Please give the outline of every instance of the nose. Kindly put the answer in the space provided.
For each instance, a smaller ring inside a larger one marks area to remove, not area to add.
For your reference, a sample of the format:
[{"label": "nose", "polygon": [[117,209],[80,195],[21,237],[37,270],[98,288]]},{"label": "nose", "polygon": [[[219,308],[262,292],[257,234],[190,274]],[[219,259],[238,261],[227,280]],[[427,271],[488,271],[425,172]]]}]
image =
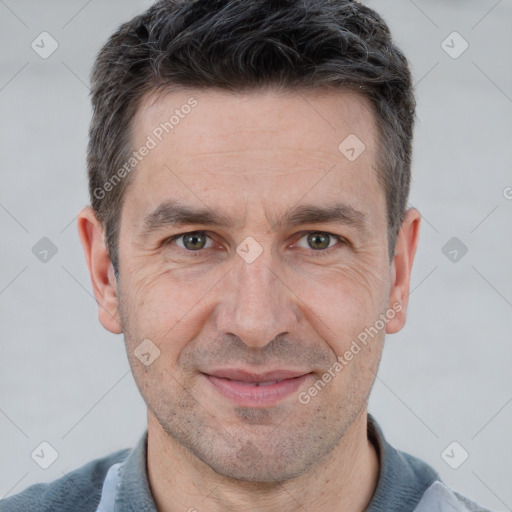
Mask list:
[{"label": "nose", "polygon": [[221,291],[221,298],[216,310],[216,321],[219,332],[238,336],[247,346],[255,348],[262,348],[272,341],[276,336],[288,334],[297,330],[298,315],[297,298],[272,263],[271,256],[263,252],[254,262],[248,263],[240,258],[235,262],[232,270],[224,281]]}]

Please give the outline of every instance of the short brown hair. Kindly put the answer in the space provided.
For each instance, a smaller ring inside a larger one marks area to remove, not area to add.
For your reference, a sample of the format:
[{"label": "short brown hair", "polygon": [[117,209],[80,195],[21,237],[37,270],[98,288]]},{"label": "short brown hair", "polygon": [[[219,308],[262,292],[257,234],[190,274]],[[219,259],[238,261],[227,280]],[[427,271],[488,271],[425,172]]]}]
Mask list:
[{"label": "short brown hair", "polygon": [[412,143],[415,113],[415,102],[410,71],[405,56],[393,43],[388,26],[375,11],[357,2],[348,0],[160,0],[141,15],[122,25],[110,38],[98,54],[91,76],[93,113],[89,135],[88,158],[89,188],[92,206],[105,231],[110,257],[117,274],[118,268],[118,235],[123,194],[130,180],[128,175],[114,184],[116,173],[130,157],[132,121],[144,96],[151,91],[179,88],[213,88],[239,92],[274,86],[283,89],[352,88],[369,98],[374,109],[379,143],[378,177],[386,196],[389,258],[393,258],[397,234],[401,226],[409,195]]}]

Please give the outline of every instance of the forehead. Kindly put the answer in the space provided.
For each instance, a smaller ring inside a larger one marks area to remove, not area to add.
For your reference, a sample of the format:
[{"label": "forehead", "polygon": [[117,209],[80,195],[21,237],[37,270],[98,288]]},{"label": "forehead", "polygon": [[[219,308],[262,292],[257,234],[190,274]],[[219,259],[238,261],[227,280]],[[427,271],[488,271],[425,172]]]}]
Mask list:
[{"label": "forehead", "polygon": [[[247,149],[250,144],[256,149],[274,146],[278,141],[284,143],[286,138],[292,148],[302,147],[306,150],[322,150],[328,145],[338,147],[340,135],[358,134],[369,150],[373,148],[375,119],[370,99],[352,90],[342,89],[335,91],[326,89],[308,90],[279,90],[271,89],[248,92],[231,92],[213,89],[197,90],[187,88],[170,92],[155,92],[147,94],[143,100],[133,123],[134,142],[144,142],[140,138],[163,129],[163,137],[170,144],[174,138],[189,139],[196,145],[200,144],[202,150],[216,152],[220,143],[229,144],[228,150]],[[251,134],[258,135],[251,140],[246,137]]]},{"label": "forehead", "polygon": [[370,102],[366,97],[352,91],[278,91],[272,90],[242,93],[233,93],[224,91],[187,89],[163,94],[149,94],[138,111],[132,126],[132,147],[136,150],[151,142],[152,149],[138,162],[129,191],[134,206],[145,212],[168,199],[179,199],[189,204],[218,207],[220,201],[229,209],[230,205],[246,212],[252,202],[268,220],[266,208],[275,209],[276,205],[297,203],[307,195],[308,204],[341,199],[361,210],[373,197],[374,207],[382,206],[382,195],[376,175],[377,156],[375,120]]}]

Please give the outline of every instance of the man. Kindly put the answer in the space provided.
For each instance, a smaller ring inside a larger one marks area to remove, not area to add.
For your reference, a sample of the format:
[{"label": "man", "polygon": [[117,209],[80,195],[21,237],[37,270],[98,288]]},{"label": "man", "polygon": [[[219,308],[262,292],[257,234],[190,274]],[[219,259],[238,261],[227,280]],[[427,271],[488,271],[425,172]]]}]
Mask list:
[{"label": "man", "polygon": [[385,335],[399,331],[405,324],[411,269],[419,237],[420,214],[407,208],[415,105],[407,59],[393,43],[385,22],[371,9],[349,0],[253,0],[249,1],[163,0],[120,28],[99,53],[92,75],[93,115],[88,156],[91,203],[79,216],[78,226],[103,327],[114,333],[123,333],[133,376],[147,405],[148,429],[137,446],[93,462],[48,485],[35,485],[1,503],[1,510],[84,511],[358,511],[483,511],[482,507],[447,487],[429,465],[390,446],[366,408],[381,356]]}]

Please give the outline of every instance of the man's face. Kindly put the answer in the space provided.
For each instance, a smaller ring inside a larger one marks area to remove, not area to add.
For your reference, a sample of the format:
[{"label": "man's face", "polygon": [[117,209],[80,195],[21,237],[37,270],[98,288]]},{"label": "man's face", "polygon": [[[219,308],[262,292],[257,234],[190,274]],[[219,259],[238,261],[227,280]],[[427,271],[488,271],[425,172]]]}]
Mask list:
[{"label": "man's face", "polygon": [[[148,407],[149,429],[162,428],[172,442],[186,449],[219,473],[242,479],[273,482],[300,475],[331,451],[364,408],[377,370],[386,328],[380,329],[340,371],[335,365],[359,335],[391,307],[385,195],[377,179],[376,131],[368,100],[349,91],[334,93],[250,93],[237,95],[221,92],[192,90],[147,98],[133,124],[133,148],[141,148],[150,136],[158,143],[140,162],[125,193],[121,217],[119,252],[119,311],[132,372]],[[173,205],[206,212],[222,221],[172,224]],[[198,104],[158,141],[153,131],[184,105],[193,97]],[[340,215],[324,220],[307,215],[294,224],[288,214],[303,206],[331,210],[338,206]],[[350,148],[338,147],[347,137],[356,135],[366,148],[355,161]],[[331,369],[331,380],[319,392],[309,394],[309,389]]]}]

